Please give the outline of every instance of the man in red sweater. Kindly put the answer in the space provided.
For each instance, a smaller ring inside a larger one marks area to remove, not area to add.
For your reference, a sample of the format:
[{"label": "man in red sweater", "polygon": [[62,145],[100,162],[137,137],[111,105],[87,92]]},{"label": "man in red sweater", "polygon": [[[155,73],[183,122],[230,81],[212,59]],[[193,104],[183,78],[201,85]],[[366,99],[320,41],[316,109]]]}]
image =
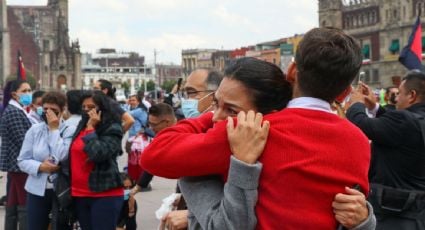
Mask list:
[{"label": "man in red sweater", "polygon": [[[267,143],[263,153],[259,160],[263,165],[258,192],[259,197],[256,207],[258,222],[257,229],[335,229],[337,224],[334,217],[331,206],[335,194],[343,192],[345,186],[349,187],[359,184],[364,192],[368,191],[368,181],[367,176],[370,158],[370,147],[367,139],[360,130],[349,122],[331,113],[330,105],[335,99],[349,88],[352,81],[358,73],[362,60],[360,48],[351,37],[336,29],[319,28],[309,31],[298,46],[294,64],[289,67],[288,78],[294,82],[294,98],[284,110],[266,115],[264,119],[269,121],[271,126]],[[213,126],[212,114],[206,114],[197,119],[186,120],[171,128],[162,131],[145,151],[142,157],[142,164],[150,172],[157,175],[172,178],[218,174],[226,178],[231,153],[226,134],[226,122],[218,122]],[[214,119],[219,120],[220,113],[214,113]]]}]

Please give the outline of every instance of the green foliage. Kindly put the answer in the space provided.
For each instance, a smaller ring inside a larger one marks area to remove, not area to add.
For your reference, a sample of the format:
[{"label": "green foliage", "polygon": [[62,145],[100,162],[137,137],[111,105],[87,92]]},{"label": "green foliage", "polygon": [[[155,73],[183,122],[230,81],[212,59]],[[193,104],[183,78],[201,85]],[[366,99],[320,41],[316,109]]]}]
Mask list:
[{"label": "green foliage", "polygon": [[147,91],[151,91],[155,90],[155,82],[153,80],[149,80],[147,83]]},{"label": "green foliage", "polygon": [[173,89],[174,85],[178,82],[175,80],[167,80],[165,81],[164,81],[161,87],[164,90],[169,93]]},{"label": "green foliage", "polygon": [[[30,85],[33,90],[37,89],[36,88],[37,83],[35,78],[33,77],[32,73],[27,70],[26,75],[27,81]],[[12,74],[14,75],[9,75],[6,80],[6,82],[13,81],[11,80],[16,80],[17,78],[16,74]]]}]

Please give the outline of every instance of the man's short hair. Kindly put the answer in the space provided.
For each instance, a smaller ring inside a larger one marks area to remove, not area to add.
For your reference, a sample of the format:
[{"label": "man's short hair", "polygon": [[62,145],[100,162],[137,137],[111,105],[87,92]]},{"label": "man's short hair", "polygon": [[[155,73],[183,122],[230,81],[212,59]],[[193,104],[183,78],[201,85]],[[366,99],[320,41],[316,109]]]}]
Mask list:
[{"label": "man's short hair", "polygon": [[174,111],[172,107],[168,104],[164,103],[157,103],[159,104],[152,105],[149,110],[149,115],[156,116],[154,117],[159,117],[170,116],[175,117]]},{"label": "man's short hair", "polygon": [[206,81],[207,89],[209,90],[213,90],[213,91],[217,90],[223,78],[223,74],[218,71],[214,70],[210,70],[209,69],[208,74]]},{"label": "man's short hair", "polygon": [[81,99],[82,91],[80,90],[68,90],[66,94],[67,100],[67,104],[68,110],[70,113],[71,114],[81,115]]},{"label": "man's short hair", "polygon": [[405,81],[404,86],[406,90],[406,91],[410,91],[414,90],[422,103],[425,102],[425,75],[423,72],[417,71],[409,71],[403,79]]},{"label": "man's short hair", "polygon": [[45,91],[39,90],[40,91],[35,91],[32,96],[32,103],[35,103],[37,99],[38,98],[42,97],[45,93]]},{"label": "man's short hair", "polygon": [[295,57],[298,74],[298,84],[300,89],[304,96],[308,96],[322,99],[326,101],[331,102],[348,87],[357,75],[362,63],[362,55],[360,47],[353,37],[346,34],[341,30],[333,28],[315,28],[306,33],[298,46]]}]

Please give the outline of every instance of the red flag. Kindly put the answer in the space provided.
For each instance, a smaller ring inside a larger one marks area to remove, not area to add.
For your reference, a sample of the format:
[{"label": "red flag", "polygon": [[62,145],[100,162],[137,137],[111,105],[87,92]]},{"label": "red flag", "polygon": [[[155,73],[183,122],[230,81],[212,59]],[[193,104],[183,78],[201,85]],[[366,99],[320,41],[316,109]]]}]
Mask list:
[{"label": "red flag", "polygon": [[407,68],[410,70],[415,69],[422,70],[422,28],[420,20],[420,16],[418,16],[416,21],[413,27],[412,32],[409,38],[408,44],[404,47],[399,57],[399,61]]},{"label": "red flag", "polygon": [[26,78],[26,74],[22,59],[20,50],[18,50],[18,57],[17,55],[18,60],[17,77],[18,80],[27,80]]}]

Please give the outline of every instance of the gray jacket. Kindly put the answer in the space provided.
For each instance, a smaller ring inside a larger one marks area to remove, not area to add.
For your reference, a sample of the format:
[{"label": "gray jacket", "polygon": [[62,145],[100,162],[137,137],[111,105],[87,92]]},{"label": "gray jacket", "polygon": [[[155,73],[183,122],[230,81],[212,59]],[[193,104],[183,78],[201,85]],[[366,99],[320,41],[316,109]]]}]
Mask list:
[{"label": "gray jacket", "polygon": [[[257,223],[257,219],[255,213],[255,207],[258,195],[257,189],[262,168],[262,164],[259,162],[253,165],[246,164],[231,156],[231,160],[228,181],[224,184],[219,176],[189,177],[185,177],[178,181],[180,188],[189,210],[189,230],[202,230],[225,229],[233,230],[246,229],[255,229]],[[368,202],[369,216],[364,222],[352,230],[374,230],[376,225],[376,220],[371,206]]]}]

